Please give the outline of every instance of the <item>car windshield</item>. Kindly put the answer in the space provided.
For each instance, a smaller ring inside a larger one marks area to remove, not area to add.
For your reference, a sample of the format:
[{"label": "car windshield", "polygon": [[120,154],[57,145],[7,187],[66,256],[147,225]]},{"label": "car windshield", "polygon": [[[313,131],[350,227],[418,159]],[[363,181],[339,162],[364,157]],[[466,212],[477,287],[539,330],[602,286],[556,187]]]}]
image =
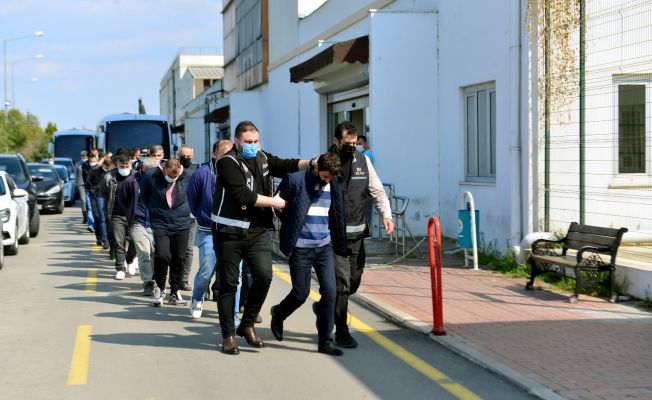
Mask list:
[{"label": "car windshield", "polygon": [[68,171],[65,165],[56,165],[56,164],[53,166],[59,177],[59,179],[60,179],[67,182],[68,180]]},{"label": "car windshield", "polygon": [[17,184],[21,184],[27,181],[27,177],[22,167],[21,162],[18,158],[0,158],[0,171],[4,171],[11,175],[14,180]]},{"label": "car windshield", "polygon": [[48,165],[41,166],[35,165],[28,166],[31,176],[42,176],[44,181],[53,182],[59,180],[59,177],[52,167]]}]

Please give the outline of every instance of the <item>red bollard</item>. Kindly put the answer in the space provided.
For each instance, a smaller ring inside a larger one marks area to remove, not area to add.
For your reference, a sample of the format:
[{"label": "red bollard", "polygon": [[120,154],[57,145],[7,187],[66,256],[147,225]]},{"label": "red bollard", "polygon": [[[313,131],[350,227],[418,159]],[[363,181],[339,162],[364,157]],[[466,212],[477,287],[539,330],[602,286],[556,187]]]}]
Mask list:
[{"label": "red bollard", "polygon": [[[433,328],[431,333],[435,335],[446,335],[443,322],[442,277],[441,279],[442,269],[442,258],[441,235],[441,229],[438,217],[431,217],[428,223],[428,230],[429,248],[430,264],[433,311]],[[435,248],[435,239],[436,241],[436,251]]]}]

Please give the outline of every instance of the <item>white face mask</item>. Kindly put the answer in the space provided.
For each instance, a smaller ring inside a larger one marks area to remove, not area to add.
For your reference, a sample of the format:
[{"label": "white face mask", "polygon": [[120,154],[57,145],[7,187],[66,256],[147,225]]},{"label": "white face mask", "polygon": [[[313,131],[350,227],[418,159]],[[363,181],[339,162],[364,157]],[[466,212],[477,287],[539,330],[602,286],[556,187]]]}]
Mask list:
[{"label": "white face mask", "polygon": [[356,150],[359,152],[364,152],[364,147],[361,145],[356,145]]},{"label": "white face mask", "polygon": [[131,170],[130,169],[122,168],[118,168],[118,172],[121,176],[125,177],[129,175]]}]

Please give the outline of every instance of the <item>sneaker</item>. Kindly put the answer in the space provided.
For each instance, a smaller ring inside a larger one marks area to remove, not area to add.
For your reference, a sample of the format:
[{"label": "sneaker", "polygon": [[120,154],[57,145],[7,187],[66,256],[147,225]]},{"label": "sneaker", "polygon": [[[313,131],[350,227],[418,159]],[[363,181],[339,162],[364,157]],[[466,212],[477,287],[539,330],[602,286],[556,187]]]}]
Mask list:
[{"label": "sneaker", "polygon": [[131,263],[126,265],[129,276],[133,276],[136,275],[136,267],[134,263],[133,262]]},{"label": "sneaker", "polygon": [[354,348],[358,347],[358,343],[351,335],[348,330],[343,332],[335,332],[335,343],[338,347],[347,348]]},{"label": "sneaker", "polygon": [[191,316],[193,319],[197,319],[201,317],[203,304],[203,300],[194,300],[193,298],[190,309]]},{"label": "sneaker", "polygon": [[107,242],[100,242],[97,244],[102,246],[102,249],[106,250],[110,248],[109,243]]},{"label": "sneaker", "polygon": [[141,293],[145,296],[152,296],[154,291],[155,286],[155,282],[153,281],[148,281],[143,283],[143,293]]},{"label": "sneaker", "polygon": [[155,287],[153,291],[153,297],[152,302],[153,306],[158,307],[160,307],[162,303],[162,293],[160,288],[159,287]]},{"label": "sneaker", "polygon": [[187,301],[183,299],[179,291],[175,292],[177,293],[171,293],[169,298],[168,300],[168,304],[173,305],[186,305]]},{"label": "sneaker", "polygon": [[95,232],[93,227],[89,226],[88,225],[87,230],[88,232],[93,233]]},{"label": "sneaker", "polygon": [[102,245],[102,241],[98,240],[96,240],[96,245],[101,246]]},{"label": "sneaker", "polygon": [[123,280],[125,277],[125,271],[123,270],[119,270],[116,272],[115,279],[118,280]]}]

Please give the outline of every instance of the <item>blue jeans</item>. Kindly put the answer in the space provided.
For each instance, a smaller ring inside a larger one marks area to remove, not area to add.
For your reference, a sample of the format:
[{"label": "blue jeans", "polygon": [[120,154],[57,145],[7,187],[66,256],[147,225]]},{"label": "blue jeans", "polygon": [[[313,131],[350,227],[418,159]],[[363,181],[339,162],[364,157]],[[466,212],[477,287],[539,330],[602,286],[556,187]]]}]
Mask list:
[{"label": "blue jeans", "polygon": [[[203,299],[209,286],[211,278],[213,275],[217,266],[217,258],[213,246],[212,236],[211,232],[204,231],[197,229],[195,237],[195,244],[199,249],[199,267],[194,280],[192,299],[198,301]],[[241,285],[239,284],[237,288],[234,311],[237,315],[239,308],[239,294]],[[242,268],[242,262],[240,268]]]},{"label": "blue jeans", "polygon": [[108,233],[106,217],[106,199],[100,196],[96,196],[95,198],[97,206],[97,210],[99,221],[95,221],[95,227],[97,233],[99,230],[99,236],[95,235],[104,243],[108,243]]},{"label": "blue jeans", "polygon": [[213,245],[212,236],[211,232],[204,231],[197,229],[195,237],[195,243],[199,249],[199,267],[195,276],[192,295],[192,299],[198,301],[203,299],[210,283],[210,280],[215,270],[217,260]]},{"label": "blue jeans", "polygon": [[86,203],[86,211],[87,223],[87,227],[92,228],[94,228],[94,219],[93,215],[91,202],[90,195],[89,191],[85,191]]},{"label": "blue jeans", "polygon": [[319,340],[319,344],[326,344],[332,340],[332,333],[334,325],[334,317],[336,290],[335,261],[332,246],[329,244],[318,248],[294,248],[289,260],[292,288],[289,294],[276,306],[275,315],[283,320],[290,316],[294,311],[304,304],[309,295],[311,283],[311,271],[314,266],[318,280],[321,298],[318,304],[317,328]]}]

